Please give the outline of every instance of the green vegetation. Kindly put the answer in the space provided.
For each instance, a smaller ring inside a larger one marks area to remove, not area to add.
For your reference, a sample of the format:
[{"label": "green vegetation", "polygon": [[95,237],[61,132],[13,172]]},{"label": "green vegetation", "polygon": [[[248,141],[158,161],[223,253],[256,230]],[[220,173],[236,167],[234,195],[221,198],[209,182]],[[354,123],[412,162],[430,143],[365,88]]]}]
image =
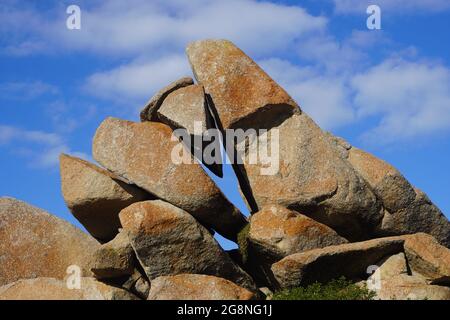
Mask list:
[{"label": "green vegetation", "polygon": [[239,249],[242,259],[243,264],[247,263],[248,255],[248,237],[250,229],[250,224],[248,224],[238,233],[237,238]]},{"label": "green vegetation", "polygon": [[280,291],[275,293],[272,300],[373,300],[376,294],[366,288],[355,284],[347,280],[343,277],[340,278],[333,280],[326,284],[322,284],[317,282],[306,287],[299,287]]}]

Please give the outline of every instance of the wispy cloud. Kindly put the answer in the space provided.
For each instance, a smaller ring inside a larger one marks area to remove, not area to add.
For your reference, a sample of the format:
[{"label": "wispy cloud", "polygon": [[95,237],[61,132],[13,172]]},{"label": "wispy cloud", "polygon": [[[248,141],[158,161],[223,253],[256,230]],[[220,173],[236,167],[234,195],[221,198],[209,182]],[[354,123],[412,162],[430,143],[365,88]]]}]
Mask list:
[{"label": "wispy cloud", "polygon": [[157,59],[139,59],[128,64],[123,65],[107,71],[95,73],[88,78],[83,88],[88,92],[99,97],[117,101],[139,101],[143,103],[155,92],[169,83],[183,76],[190,76],[192,73],[185,55],[170,55]]},{"label": "wispy cloud", "polygon": [[302,109],[306,112],[322,127],[328,129],[333,129],[341,127],[354,121],[354,111],[352,107],[349,95],[350,93],[346,84],[346,77],[333,74],[324,75],[317,67],[299,67],[287,61],[278,59],[268,59],[260,62],[261,66],[278,82],[283,86],[300,105]]},{"label": "wispy cloud", "polygon": [[[56,9],[42,13],[31,6],[18,10],[8,7],[0,11],[3,33],[15,39],[14,45],[3,49],[10,52],[16,51],[24,55],[28,49],[30,53],[41,52],[41,43],[55,50],[66,48],[84,50],[104,55],[135,55],[144,52],[151,54],[166,52],[184,48],[187,42],[200,38],[212,38],[223,37],[234,41],[247,50],[254,52],[271,52],[288,48],[294,40],[301,36],[325,27],[328,19],[310,15],[303,8],[253,0],[235,0],[221,1],[199,0],[184,1],[176,0],[157,0],[151,1],[138,0],[128,1],[112,0],[108,1],[79,1],[82,12],[82,29],[76,31],[65,29],[65,8],[59,5]],[[21,25],[16,21],[29,22]]]},{"label": "wispy cloud", "polygon": [[359,117],[376,116],[380,117],[378,125],[364,134],[363,138],[368,142],[385,143],[390,143],[401,140],[419,138],[434,133],[450,129],[450,69],[440,64],[431,62],[411,62],[400,59],[389,59],[372,68],[365,73],[354,76],[352,80],[352,86],[356,92],[354,102]]},{"label": "wispy cloud", "polygon": [[11,100],[32,100],[44,95],[55,95],[59,93],[59,89],[55,86],[41,81],[33,81],[31,82],[14,82],[0,83],[0,95],[2,99]]},{"label": "wispy cloud", "polygon": [[[422,60],[417,56],[410,58],[407,49],[394,43],[382,32],[354,31],[346,37],[337,38],[328,26],[328,17],[311,15],[300,6],[252,0],[211,1],[205,0],[134,1],[128,2],[114,0],[106,1],[79,1],[82,12],[82,30],[70,31],[65,28],[65,8],[58,6],[44,13],[30,5],[16,10],[13,6],[0,6],[1,33],[6,36],[4,52],[16,50],[16,54],[42,53],[39,46],[43,43],[48,50],[88,53],[102,58],[111,56],[121,63],[104,70],[97,70],[85,79],[83,89],[91,95],[130,106],[133,112],[158,89],[177,78],[192,74],[183,53],[186,43],[194,39],[209,38],[226,38],[231,40],[260,62],[264,69],[287,90],[314,119],[326,130],[363,122],[367,130],[361,137],[365,142],[392,143],[414,139],[419,136],[432,134],[449,128],[448,112],[450,85],[449,67],[441,64]],[[445,0],[379,0],[378,4],[385,10],[411,13],[418,9],[427,12],[437,12],[450,9],[450,2]],[[41,82],[0,86],[0,92],[9,92],[10,97],[21,96],[20,92],[27,92],[30,97],[42,94],[56,94],[53,90]],[[364,16],[369,0],[333,0],[337,13],[350,13],[359,12]],[[56,123],[61,123],[67,113],[62,102],[56,99],[53,117]],[[378,52],[377,63],[372,57],[373,47],[383,44],[383,53]],[[5,137],[12,134],[4,129]]]},{"label": "wispy cloud", "polygon": [[89,156],[81,152],[72,151],[60,134],[46,132],[35,130],[28,130],[6,125],[0,125],[0,147],[7,148],[14,154],[25,156],[29,161],[30,167],[49,168],[55,167],[58,163],[58,158],[60,153],[69,153],[87,159],[91,158]]},{"label": "wispy cloud", "polygon": [[382,10],[387,10],[391,13],[397,14],[431,12],[438,12],[448,10],[450,9],[450,2],[447,0],[410,0],[406,1],[402,0],[379,0],[375,1],[371,0],[332,0],[335,5],[336,13],[357,13],[364,14],[367,7],[372,4],[376,4],[382,8]]}]

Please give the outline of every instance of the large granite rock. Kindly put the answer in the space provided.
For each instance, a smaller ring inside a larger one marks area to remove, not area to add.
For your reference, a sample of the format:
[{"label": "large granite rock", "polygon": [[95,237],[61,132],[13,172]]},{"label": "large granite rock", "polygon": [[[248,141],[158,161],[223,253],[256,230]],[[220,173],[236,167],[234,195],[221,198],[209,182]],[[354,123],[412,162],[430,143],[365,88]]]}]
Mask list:
[{"label": "large granite rock", "polygon": [[[192,85],[181,89],[180,89],[170,94],[163,102],[157,113],[159,120],[173,128],[182,128],[187,130],[188,134],[193,135],[198,131],[201,134],[208,129],[206,121],[207,121],[205,94],[202,86],[198,85]],[[195,123],[197,123],[197,128],[194,127]]]},{"label": "large granite rock", "polygon": [[127,234],[127,233],[122,230],[114,239],[98,248],[94,253],[91,264],[91,270],[97,279],[104,279],[117,278],[126,276],[130,276],[134,273],[136,264],[135,261],[135,255]]},{"label": "large granite rock", "polygon": [[116,176],[108,171],[86,161],[69,155],[62,154],[60,157],[60,168],[62,192],[66,203],[71,212],[89,232],[93,236],[102,241],[109,241],[116,235],[120,226],[118,215],[122,209],[137,201],[149,200],[151,197],[148,193],[132,185],[126,183]]},{"label": "large granite rock", "polygon": [[430,283],[435,284],[450,285],[450,249],[447,248],[439,244],[435,238],[427,234],[421,233],[404,236],[405,242],[404,247],[409,266],[413,271],[422,275]]},{"label": "large granite rock", "polygon": [[348,160],[353,166],[370,185],[373,189],[375,193],[382,201],[384,209],[384,217],[377,233],[383,235],[398,235],[412,233],[423,232],[428,233],[435,237],[443,246],[450,247],[450,222],[444,215],[430,200],[424,193],[414,187],[405,179],[401,173],[392,166],[380,159],[368,153],[354,147],[348,151]]},{"label": "large granite rock", "polygon": [[[246,219],[226,198],[197,162],[192,157],[182,144],[172,139],[172,130],[168,126],[161,123],[152,122],[136,123],[108,117],[99,127],[94,138],[93,149],[94,158],[105,167],[116,174],[134,183],[138,186],[156,196],[190,213],[201,222],[228,238],[234,240],[238,232],[246,224]],[[180,147],[191,163],[175,163],[172,153]]]},{"label": "large granite rock", "polygon": [[213,275],[227,279],[246,288],[254,288],[253,282],[249,275],[233,262],[229,256],[223,251],[207,229],[202,226],[187,212],[161,200],[136,203],[120,212],[120,219],[124,229],[128,235],[137,257],[150,281],[160,276],[173,275],[184,273]]},{"label": "large granite rock", "polygon": [[448,287],[427,284],[422,277],[418,276],[400,275],[381,281],[379,289],[375,290],[376,295],[374,299],[387,300],[450,300],[450,288]]},{"label": "large granite rock", "polygon": [[308,251],[291,255],[272,265],[272,271],[279,287],[286,288],[306,285],[318,281],[324,283],[343,276],[349,279],[363,278],[367,277],[368,267],[375,265],[384,258],[398,253],[402,251],[404,240],[398,237],[392,237],[390,238],[383,238],[354,243],[345,244],[318,249]]},{"label": "large granite rock", "polygon": [[[403,252],[387,258],[381,265],[367,280],[367,287],[372,291],[376,293],[375,299],[388,300],[446,300],[450,299],[450,288],[441,286],[432,285],[428,284],[427,280],[421,275],[416,273],[410,274],[408,267],[408,263]],[[405,246],[407,241],[406,239]]]},{"label": "large granite rock", "polygon": [[53,278],[43,278],[19,280],[4,286],[0,288],[0,300],[139,300],[136,296],[122,289],[107,285],[92,278],[82,278],[80,282],[80,288],[74,288],[70,289],[67,285],[65,281]]},{"label": "large granite rock", "polygon": [[348,241],[337,234],[334,230],[303,215],[295,211],[290,210],[278,205],[268,205],[252,216],[250,222],[250,228],[248,238],[254,251],[257,251],[260,256],[265,257],[270,256],[274,257],[276,261],[292,254],[319,248],[347,243]]},{"label": "large granite rock", "polygon": [[[268,205],[263,207],[260,211],[251,216],[247,238],[239,241],[241,257],[241,262],[257,282],[258,286],[273,286],[273,277],[270,269],[272,264],[289,255],[318,248],[347,243],[348,241],[340,236],[332,229],[303,215],[296,211],[290,210],[278,205]],[[245,236],[244,231],[240,233],[241,237]],[[236,254],[232,253],[231,256],[236,258]]]},{"label": "large granite rock", "polygon": [[122,284],[122,288],[126,289],[127,291],[131,292],[140,298],[146,300],[148,297],[150,289],[150,283],[144,274],[141,270],[141,268],[137,269],[135,269],[134,273]]},{"label": "large granite rock", "polygon": [[205,97],[204,88],[199,85],[192,85],[180,89],[168,95],[157,112],[159,120],[164,123],[175,129],[179,137],[191,151],[195,158],[199,160],[209,169],[219,177],[223,177],[220,132],[215,129],[214,119],[210,113]]},{"label": "large granite rock", "polygon": [[[258,132],[249,139],[244,136],[239,140],[227,138],[225,144],[228,155],[236,163],[235,168],[242,190],[252,211],[256,212],[264,205],[274,203],[308,213],[316,220],[330,226],[344,236],[352,240],[369,238],[373,230],[381,222],[382,214],[380,203],[366,183],[342,157],[336,147],[329,140],[326,135],[308,116],[304,114],[288,94],[279,86],[253,61],[229,41],[221,40],[207,40],[190,43],[186,51],[197,81],[203,85],[220,120],[222,129],[267,129],[267,133]],[[261,157],[260,146],[273,147],[268,153],[270,157]]]},{"label": "large granite rock", "polygon": [[[338,151],[317,125],[305,114],[295,114],[267,132],[268,140],[268,145],[272,145],[273,134],[279,135],[279,140],[273,146],[273,150],[278,152],[278,158],[273,158],[275,165],[279,159],[278,172],[274,174],[262,174],[262,169],[268,167],[261,162],[244,163],[245,173],[254,198],[259,208],[267,204],[275,203],[305,213],[315,220],[329,226],[348,239],[352,241],[371,238],[380,223],[383,216],[381,204],[365,181],[351,166],[346,160],[342,159]],[[248,147],[244,147],[245,141],[238,143],[237,150],[243,150],[244,159],[250,159],[260,152],[259,145],[264,142],[264,136],[258,136],[258,138],[251,140]]]},{"label": "large granite rock", "polygon": [[67,269],[71,266],[78,266],[84,276],[90,275],[88,264],[92,254],[100,246],[96,240],[70,224],[37,208],[15,199],[9,198],[0,198],[0,286],[22,279],[42,277],[48,277],[63,279],[67,276]]},{"label": "large granite rock", "polygon": [[157,118],[157,112],[160,107],[169,94],[177,90],[194,84],[193,79],[189,77],[184,77],[175,81],[163,88],[154,95],[146,104],[140,113],[140,117],[141,121],[155,121]]},{"label": "large granite rock", "polygon": [[255,297],[254,293],[235,284],[227,280],[213,276],[194,274],[181,274],[179,275],[158,277],[152,281],[150,293],[148,299],[151,300],[249,300]]},{"label": "large granite rock", "polygon": [[370,283],[370,280],[373,280],[373,286],[368,286],[369,289],[377,286],[377,281],[382,280],[388,280],[399,275],[410,275],[408,264],[404,252],[401,252],[386,258],[376,264],[379,266],[368,279],[367,282]]},{"label": "large granite rock", "polygon": [[199,83],[204,86],[206,93],[211,96],[223,128],[248,128],[261,125],[258,121],[262,120],[267,122],[268,117],[276,119],[280,117],[288,116],[299,111],[298,106],[288,94],[279,86],[250,58],[232,43],[226,40],[205,40],[189,43],[186,52],[193,70],[195,77]]}]

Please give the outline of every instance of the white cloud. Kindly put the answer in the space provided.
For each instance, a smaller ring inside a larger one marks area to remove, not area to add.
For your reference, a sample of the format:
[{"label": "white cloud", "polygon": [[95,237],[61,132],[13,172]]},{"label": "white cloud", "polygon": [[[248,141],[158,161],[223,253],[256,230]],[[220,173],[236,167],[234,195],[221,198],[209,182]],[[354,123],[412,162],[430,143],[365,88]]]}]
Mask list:
[{"label": "white cloud", "polygon": [[16,82],[0,83],[0,94],[3,99],[22,100],[30,100],[34,99],[43,95],[55,95],[59,93],[59,91],[57,87],[53,85],[39,81],[34,81],[32,82]]},{"label": "white cloud", "polygon": [[29,158],[31,167],[49,168],[57,166],[59,162],[58,158],[60,153],[69,153],[85,159],[89,159],[89,156],[80,152],[72,151],[61,136],[55,133],[51,133],[35,130],[28,130],[6,125],[0,125],[0,146],[9,147],[12,152]]},{"label": "white cloud", "polygon": [[371,0],[333,0],[335,7],[336,13],[359,13],[364,15],[368,6],[372,4],[376,4],[383,10],[388,10],[392,13],[401,14],[408,12],[415,11],[418,13],[426,11],[429,12],[437,12],[450,9],[450,2],[447,0],[407,0],[409,1],[401,0],[379,0],[375,1]]},{"label": "white cloud", "polygon": [[[449,125],[448,115],[450,78],[448,68],[442,65],[420,62],[416,56],[409,62],[401,59],[409,55],[406,51],[390,52],[391,43],[382,32],[355,31],[346,39],[338,40],[327,27],[327,18],[320,16],[312,16],[300,7],[252,0],[190,0],[151,1],[137,0],[126,2],[117,0],[105,1],[79,1],[82,12],[82,30],[70,31],[64,27],[65,9],[61,5],[49,13],[43,14],[32,8],[19,11],[0,5],[0,19],[4,25],[0,34],[5,36],[7,47],[2,51],[19,54],[42,52],[39,47],[44,43],[49,50],[78,50],[98,55],[125,58],[117,65],[108,70],[100,70],[88,77],[83,87],[90,94],[137,109],[156,91],[176,79],[191,74],[187,60],[183,53],[186,43],[191,40],[211,37],[230,39],[254,58],[259,59],[264,69],[287,90],[312,117],[325,129],[334,129],[359,121],[372,125],[364,135],[365,142],[376,136],[376,143],[402,141],[448,129]],[[411,10],[438,11],[450,8],[450,1],[432,0],[417,1],[381,0],[377,1],[383,9],[411,12]],[[358,0],[334,0],[338,13],[359,12],[364,16],[367,2]],[[370,50],[380,43],[384,45],[380,58],[386,55],[394,56],[374,67]],[[3,129],[6,137],[12,133]]]},{"label": "white cloud", "polygon": [[[175,49],[183,49],[188,42],[202,38],[226,38],[235,42],[246,50],[252,52],[271,52],[288,48],[298,38],[311,32],[324,29],[327,22],[326,18],[312,16],[299,6],[292,6],[252,0],[230,0],[226,1],[210,0],[193,0],[189,1],[171,0],[157,0],[151,1],[137,0],[131,1],[111,0],[109,1],[80,1],[81,13],[81,30],[67,30],[63,21],[65,10],[61,5],[49,12],[43,13],[31,7],[19,10],[8,8],[0,11],[3,33],[14,39],[14,45],[9,47],[6,51],[22,54],[42,51],[42,42],[55,49],[64,48],[86,50],[104,55],[137,55],[170,52]],[[14,36],[17,32],[28,35],[19,41]]]},{"label": "white cloud", "polygon": [[362,133],[361,140],[366,143],[382,145],[409,141],[450,130],[450,69],[437,63],[413,60],[412,62],[397,57],[389,58],[377,65],[358,72],[343,70],[338,70],[334,72],[325,72],[318,66],[312,66],[302,67],[280,59],[268,59],[260,62],[263,67],[275,80],[281,84],[310,116],[324,129],[332,130],[353,123],[365,123],[366,131]]},{"label": "white cloud", "polygon": [[8,126],[1,126],[0,124],[0,145],[5,144],[10,142],[16,134],[16,129],[12,127]]},{"label": "white cloud", "polygon": [[356,75],[352,81],[352,86],[355,91],[354,103],[359,117],[375,116],[380,118],[379,124],[364,135],[364,139],[369,142],[386,143],[421,137],[444,130],[450,129],[450,69],[439,64],[426,62],[410,62],[399,59],[389,59],[362,74]]},{"label": "white cloud", "polygon": [[108,71],[95,73],[88,78],[84,88],[89,92],[94,95],[113,100],[119,101],[123,100],[134,101],[138,100],[144,102],[152,96],[152,94],[169,83],[184,76],[191,76],[192,73],[185,55],[171,55],[155,60],[137,60]]},{"label": "white cloud", "polygon": [[47,103],[44,109],[45,115],[50,119],[55,131],[62,133],[69,133],[91,121],[98,112],[96,105],[83,103],[75,100],[71,100],[71,103],[66,103],[62,98],[48,103]]},{"label": "white cloud", "polygon": [[349,96],[349,91],[344,78],[332,75],[322,75],[317,68],[309,67],[300,67],[279,59],[270,59],[261,62],[262,67],[281,85],[285,88],[288,93],[296,100],[304,111],[308,114],[324,129],[334,129],[354,121],[354,113]]}]

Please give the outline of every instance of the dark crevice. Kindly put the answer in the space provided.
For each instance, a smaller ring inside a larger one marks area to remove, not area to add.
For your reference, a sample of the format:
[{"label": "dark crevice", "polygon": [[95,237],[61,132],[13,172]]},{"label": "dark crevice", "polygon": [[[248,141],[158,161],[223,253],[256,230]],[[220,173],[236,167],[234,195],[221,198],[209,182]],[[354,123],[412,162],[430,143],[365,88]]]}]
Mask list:
[{"label": "dark crevice", "polygon": [[230,129],[241,129],[245,130],[250,128],[257,130],[263,129],[267,130],[267,131],[280,125],[286,120],[292,116],[296,112],[300,113],[300,109],[291,105],[287,104],[267,104],[260,108],[256,111],[246,116],[231,124]]},{"label": "dark crevice", "polygon": [[234,141],[227,141],[225,131],[222,124],[220,119],[216,108],[212,98],[209,94],[205,94],[207,111],[211,118],[211,125],[212,125],[221,132],[222,137],[223,141],[223,145],[226,153],[229,157],[233,156],[233,158],[228,159],[231,161],[233,170],[235,173],[239,183],[240,188],[244,196],[246,202],[251,212],[254,213],[258,211],[258,207],[250,186],[244,166],[240,163],[243,163],[242,158],[241,160],[238,152],[237,152]]}]

